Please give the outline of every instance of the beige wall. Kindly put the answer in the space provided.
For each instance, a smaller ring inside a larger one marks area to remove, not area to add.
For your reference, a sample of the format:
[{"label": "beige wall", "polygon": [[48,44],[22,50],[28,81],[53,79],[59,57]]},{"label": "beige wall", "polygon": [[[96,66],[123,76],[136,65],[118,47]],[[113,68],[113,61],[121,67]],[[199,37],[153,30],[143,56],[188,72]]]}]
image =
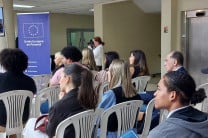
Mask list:
[{"label": "beige wall", "polygon": [[150,73],[156,73],[160,72],[160,43],[161,38],[160,34],[161,18],[160,14],[146,14],[138,8],[135,4],[130,1],[125,1],[127,2],[122,2],[110,4],[103,5],[103,39],[106,44],[104,47],[105,51],[109,51],[112,50],[117,51],[124,60],[128,60],[129,55],[131,50],[140,49],[144,51],[147,57],[148,66],[150,70]]},{"label": "beige wall", "polygon": [[[84,29],[90,28],[90,29],[94,28],[94,20],[93,16],[87,15],[79,15],[61,14],[55,14],[51,13],[50,16],[50,27],[51,35],[50,33],[51,43],[51,54],[53,54],[58,51],[60,51],[63,47],[67,46],[67,39],[66,32],[67,28],[77,28],[75,29],[83,28],[81,29],[86,28]],[[16,29],[14,30],[17,30],[16,15],[16,11],[15,14],[15,23]]]},{"label": "beige wall", "polygon": [[60,50],[67,45],[67,41],[66,30],[68,28],[86,28],[84,29],[90,28],[90,29],[94,28],[94,21],[93,16],[83,15],[78,15],[60,14],[52,14],[50,15],[51,25],[51,52],[54,53]]}]

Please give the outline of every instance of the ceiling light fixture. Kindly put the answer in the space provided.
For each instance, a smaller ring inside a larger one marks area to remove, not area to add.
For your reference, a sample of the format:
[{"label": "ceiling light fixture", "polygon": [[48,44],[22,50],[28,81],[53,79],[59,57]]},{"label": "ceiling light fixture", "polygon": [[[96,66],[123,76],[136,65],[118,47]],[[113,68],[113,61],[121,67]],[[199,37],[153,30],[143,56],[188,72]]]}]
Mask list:
[{"label": "ceiling light fixture", "polygon": [[25,5],[13,4],[13,7],[18,8],[32,8],[36,6]]},{"label": "ceiling light fixture", "polygon": [[88,10],[91,12],[94,12],[94,8]]}]

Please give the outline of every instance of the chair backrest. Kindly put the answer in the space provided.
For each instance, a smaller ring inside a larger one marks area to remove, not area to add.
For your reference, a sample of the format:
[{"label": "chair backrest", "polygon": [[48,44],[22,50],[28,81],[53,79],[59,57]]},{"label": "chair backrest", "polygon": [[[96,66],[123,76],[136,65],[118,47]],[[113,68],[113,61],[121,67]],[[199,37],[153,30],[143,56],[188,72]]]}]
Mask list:
[{"label": "chair backrest", "polygon": [[141,92],[145,91],[145,89],[147,85],[147,84],[151,77],[149,76],[139,76],[137,77],[132,79],[132,82],[135,86],[135,90],[136,88],[137,92]]},{"label": "chair backrest", "polygon": [[35,101],[35,115],[33,116],[38,117],[40,114],[40,110],[41,100],[44,99],[48,99],[48,101],[49,109],[55,102],[59,100],[60,86],[58,85],[56,86],[51,86],[41,90],[36,96]]},{"label": "chair backrest", "polygon": [[145,117],[145,121],[142,133],[140,136],[142,138],[146,138],[147,137],[149,132],[152,119],[152,114],[154,107],[154,99],[153,99],[148,103],[147,108],[145,114],[146,114]]},{"label": "chair backrest", "polygon": [[[208,114],[208,98],[205,98],[203,102],[202,101],[201,109],[200,110],[204,112],[207,112]],[[206,83],[199,85],[197,88],[197,89],[202,88],[204,88],[207,96],[208,96],[208,83]]]},{"label": "chair backrest", "polygon": [[32,76],[32,77],[35,82],[37,89],[37,93],[39,93],[39,91],[47,87],[48,87],[49,82],[52,76],[51,74],[40,74],[42,75],[38,75]]},{"label": "chair backrest", "polygon": [[98,122],[98,118],[100,118],[102,111],[102,110],[95,111],[93,110],[88,110],[74,115],[64,120],[58,125],[56,129],[56,133],[55,137],[58,138],[63,138],[64,136],[64,132],[67,127],[72,124],[73,124],[75,131],[75,138],[90,138],[95,137],[97,136],[92,136],[98,134],[95,132],[94,134],[92,130],[97,131],[96,126],[99,121]]},{"label": "chair backrest", "polygon": [[99,96],[98,103],[100,103],[102,99],[103,93],[108,90],[109,82],[107,81],[103,82],[99,87]]},{"label": "chair backrest", "polygon": [[21,134],[23,129],[23,122],[22,117],[23,119],[23,113],[25,105],[26,99],[29,98],[30,100],[30,110],[31,108],[32,101],[33,95],[34,94],[30,91],[26,90],[15,90],[6,92],[0,94],[0,100],[2,100],[5,106],[6,110],[7,117],[6,128],[6,134],[8,135],[17,134]]},{"label": "chair backrest", "polygon": [[101,138],[106,138],[107,132],[107,127],[109,116],[113,114],[114,113],[116,114],[118,123],[117,137],[118,137],[128,130],[133,128],[135,123],[136,122],[139,109],[142,106],[143,102],[144,101],[138,100],[131,100],[133,101],[122,102],[124,103],[117,104],[111,107],[105,111],[103,113],[101,117],[100,135]]}]

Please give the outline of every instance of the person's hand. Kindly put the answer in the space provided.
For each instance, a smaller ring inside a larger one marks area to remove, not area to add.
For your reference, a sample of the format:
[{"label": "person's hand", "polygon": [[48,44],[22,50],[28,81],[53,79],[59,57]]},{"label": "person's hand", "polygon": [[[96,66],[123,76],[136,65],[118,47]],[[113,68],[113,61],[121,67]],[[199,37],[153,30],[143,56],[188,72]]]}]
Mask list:
[{"label": "person's hand", "polygon": [[92,50],[92,48],[89,44],[88,47],[88,48]]},{"label": "person's hand", "polygon": [[64,92],[60,92],[59,95],[59,99],[62,99],[66,93]]}]

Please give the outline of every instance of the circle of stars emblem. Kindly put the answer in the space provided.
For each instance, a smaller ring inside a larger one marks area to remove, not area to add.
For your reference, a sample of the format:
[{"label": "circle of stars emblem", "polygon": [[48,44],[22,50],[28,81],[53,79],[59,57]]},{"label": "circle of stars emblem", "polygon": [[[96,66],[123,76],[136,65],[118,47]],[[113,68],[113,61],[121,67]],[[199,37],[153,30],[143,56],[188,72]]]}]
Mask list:
[{"label": "circle of stars emblem", "polygon": [[38,29],[37,25],[34,24],[28,27],[28,31],[29,35],[32,35],[30,36],[34,37],[38,35]]}]

